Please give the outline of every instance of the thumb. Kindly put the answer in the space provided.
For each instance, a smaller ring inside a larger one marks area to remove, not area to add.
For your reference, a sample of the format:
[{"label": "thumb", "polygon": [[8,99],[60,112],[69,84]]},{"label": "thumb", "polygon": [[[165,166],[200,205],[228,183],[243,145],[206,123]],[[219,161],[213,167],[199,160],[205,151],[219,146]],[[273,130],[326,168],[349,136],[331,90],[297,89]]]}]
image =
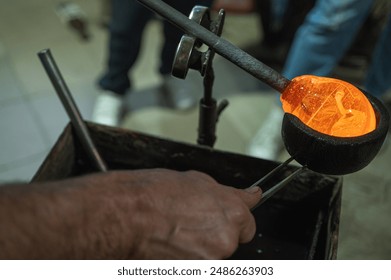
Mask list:
[{"label": "thumb", "polygon": [[256,186],[253,186],[248,188],[240,190],[239,191],[239,195],[248,207],[250,209],[251,209],[261,200],[262,196],[262,191],[260,187]]}]

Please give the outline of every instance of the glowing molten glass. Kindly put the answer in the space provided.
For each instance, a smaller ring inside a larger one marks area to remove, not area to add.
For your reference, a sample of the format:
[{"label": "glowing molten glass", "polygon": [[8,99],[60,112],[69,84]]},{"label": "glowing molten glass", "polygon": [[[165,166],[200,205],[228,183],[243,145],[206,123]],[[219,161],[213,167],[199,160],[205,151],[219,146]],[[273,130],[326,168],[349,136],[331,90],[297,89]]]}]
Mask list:
[{"label": "glowing molten glass", "polygon": [[372,106],[364,94],[356,87],[346,82],[337,79],[313,76],[311,75],[305,75],[294,78],[281,95],[281,100],[284,111],[292,114],[296,116],[304,123],[313,129],[332,136],[347,137],[351,137],[363,135],[374,130],[376,126],[375,114]]}]

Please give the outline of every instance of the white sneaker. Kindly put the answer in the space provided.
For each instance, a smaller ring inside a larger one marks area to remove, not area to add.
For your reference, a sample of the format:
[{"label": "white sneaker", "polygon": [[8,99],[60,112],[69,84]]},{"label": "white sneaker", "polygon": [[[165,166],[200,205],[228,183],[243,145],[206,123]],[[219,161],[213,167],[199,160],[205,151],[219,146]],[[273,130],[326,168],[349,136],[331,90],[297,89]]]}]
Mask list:
[{"label": "white sneaker", "polygon": [[118,126],[120,121],[121,116],[123,107],[123,99],[120,95],[113,93],[109,91],[105,91],[97,97],[93,111],[91,120],[94,122],[106,125],[114,126]]},{"label": "white sneaker", "polygon": [[276,161],[283,147],[283,143],[281,135],[281,129],[282,121],[284,114],[283,110],[279,108],[273,108],[268,115],[254,137],[251,141],[247,149],[248,155],[265,159],[272,160]]}]

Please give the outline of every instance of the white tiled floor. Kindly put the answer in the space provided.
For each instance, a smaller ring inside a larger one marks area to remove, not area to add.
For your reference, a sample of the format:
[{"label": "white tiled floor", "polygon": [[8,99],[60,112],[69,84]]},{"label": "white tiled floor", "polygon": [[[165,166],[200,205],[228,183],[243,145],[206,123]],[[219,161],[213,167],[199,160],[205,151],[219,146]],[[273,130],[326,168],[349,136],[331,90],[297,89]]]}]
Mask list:
[{"label": "white tiled floor", "polygon": [[[104,67],[107,32],[99,27],[100,2],[96,0],[75,0],[87,14],[92,38],[90,42],[83,42],[66,26],[61,22],[53,10],[58,1],[50,0],[14,1],[0,2],[0,182],[17,180],[28,181],[36,171],[64,127],[68,119],[35,53],[44,48],[50,48],[65,79],[84,117],[89,119],[96,94],[95,81]],[[357,173],[345,177],[340,237],[339,258],[346,259],[391,259],[391,224],[388,217],[391,212],[391,179],[389,175],[389,165],[391,150],[388,143],[379,156],[369,167]],[[256,80],[219,56],[215,58],[216,83],[213,91],[218,98],[227,97],[231,104],[221,117],[217,129],[218,139],[215,148],[243,153],[275,98],[266,86],[263,90]],[[128,128],[195,143],[197,110],[180,113],[156,107],[146,107],[127,116],[123,125]],[[136,90],[154,87],[159,84],[160,78],[156,73],[160,40],[159,24],[154,22],[148,26],[144,49],[132,75]],[[258,40],[257,19],[251,15],[241,16],[228,16],[223,36],[235,44],[251,43]],[[246,33],[240,32],[245,27]]]},{"label": "white tiled floor", "polygon": [[89,28],[93,35],[90,42],[82,42],[59,18],[55,12],[55,8],[59,1],[45,0],[23,1],[17,0],[8,3],[2,2],[0,6],[0,106],[0,128],[2,132],[0,138],[1,147],[0,158],[0,181],[19,180],[29,180],[35,172],[64,127],[68,120],[64,110],[51,85],[36,54],[44,48],[50,48],[57,63],[83,115],[88,119],[91,113],[96,91],[94,86],[95,80],[102,69],[106,36],[106,32],[98,26],[100,11],[100,5],[95,5],[95,1],[77,1],[85,9],[89,19]]}]

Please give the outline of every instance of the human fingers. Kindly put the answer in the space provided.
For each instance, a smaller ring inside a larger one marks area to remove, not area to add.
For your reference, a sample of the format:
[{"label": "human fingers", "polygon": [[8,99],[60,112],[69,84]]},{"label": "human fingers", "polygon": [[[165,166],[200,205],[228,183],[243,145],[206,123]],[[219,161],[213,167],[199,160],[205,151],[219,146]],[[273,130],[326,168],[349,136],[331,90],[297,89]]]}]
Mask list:
[{"label": "human fingers", "polygon": [[251,209],[259,203],[262,197],[262,191],[260,187],[256,186],[253,186],[248,188],[242,189],[235,189],[237,190],[237,194],[243,201],[248,207],[250,209]]},{"label": "human fingers", "polygon": [[262,194],[260,187],[256,186],[245,189],[240,189],[220,184],[207,174],[196,171],[187,171],[187,174],[203,181],[206,183],[212,183],[212,186],[217,187],[217,190],[223,191],[224,195],[221,193],[216,193],[218,198],[223,198],[224,203],[220,205],[224,205],[226,215],[236,226],[239,242],[244,243],[249,242],[253,237],[256,231],[256,227],[255,220],[250,210],[261,200]]},{"label": "human fingers", "polygon": [[239,235],[238,237],[239,243],[245,243],[251,241],[256,231],[256,225],[254,217],[250,210],[260,201],[262,195],[262,191],[259,187],[255,186],[245,189],[239,189],[233,188],[234,193],[240,198],[241,204],[235,205],[235,209],[232,213],[232,217],[238,225],[238,231]]}]

